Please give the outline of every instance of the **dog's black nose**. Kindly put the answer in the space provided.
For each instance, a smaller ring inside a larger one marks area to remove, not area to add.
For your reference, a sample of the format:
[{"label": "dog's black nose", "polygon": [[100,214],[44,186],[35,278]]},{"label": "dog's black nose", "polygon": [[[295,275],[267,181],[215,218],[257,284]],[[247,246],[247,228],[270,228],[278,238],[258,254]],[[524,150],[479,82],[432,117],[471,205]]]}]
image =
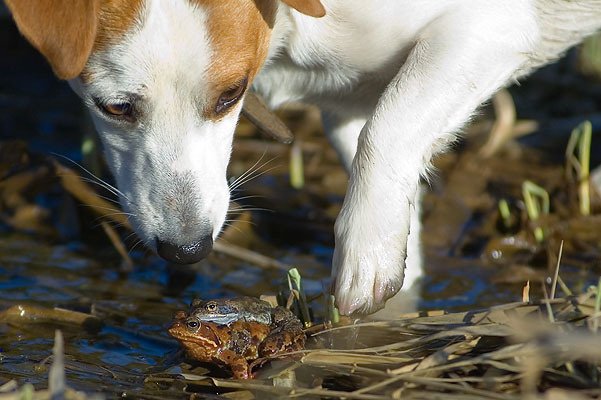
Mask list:
[{"label": "dog's black nose", "polygon": [[207,257],[211,250],[213,245],[213,240],[211,234],[207,234],[198,240],[190,244],[184,245],[176,245],[168,241],[163,241],[157,238],[156,240],[157,250],[158,254],[163,258],[168,261],[179,264],[190,264],[195,263]]}]

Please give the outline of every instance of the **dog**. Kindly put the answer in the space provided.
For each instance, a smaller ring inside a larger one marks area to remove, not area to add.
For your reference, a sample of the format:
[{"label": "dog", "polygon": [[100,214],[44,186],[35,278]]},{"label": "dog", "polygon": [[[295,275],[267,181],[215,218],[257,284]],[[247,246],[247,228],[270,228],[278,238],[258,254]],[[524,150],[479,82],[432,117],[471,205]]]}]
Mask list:
[{"label": "dog", "polygon": [[475,110],[498,90],[551,61],[601,27],[601,0],[170,0],[5,0],[22,34],[44,55],[59,78],[66,79],[90,110],[120,192],[120,201],[139,237],[166,260],[190,264],[207,256],[224,223],[230,197],[226,174],[234,132],[246,93],[252,86],[273,108],[290,100],[317,104],[322,110],[328,137],[349,174],[349,188],[334,228],[336,242],[332,269],[336,301],[342,314],[374,312],[403,286],[408,241],[417,241],[417,195],[420,178],[428,175],[431,158],[451,144]]}]

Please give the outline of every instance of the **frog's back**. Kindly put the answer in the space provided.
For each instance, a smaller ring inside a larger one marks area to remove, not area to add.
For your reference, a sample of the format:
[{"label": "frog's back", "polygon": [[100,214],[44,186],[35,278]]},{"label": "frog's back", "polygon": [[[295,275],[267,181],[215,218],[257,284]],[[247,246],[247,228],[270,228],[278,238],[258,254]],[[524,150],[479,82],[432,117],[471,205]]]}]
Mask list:
[{"label": "frog's back", "polygon": [[253,297],[239,297],[237,298],[210,300],[205,301],[198,299],[193,301],[190,312],[200,321],[209,322],[225,325],[230,325],[237,321],[252,321],[268,325],[271,323],[271,306],[269,303]]}]

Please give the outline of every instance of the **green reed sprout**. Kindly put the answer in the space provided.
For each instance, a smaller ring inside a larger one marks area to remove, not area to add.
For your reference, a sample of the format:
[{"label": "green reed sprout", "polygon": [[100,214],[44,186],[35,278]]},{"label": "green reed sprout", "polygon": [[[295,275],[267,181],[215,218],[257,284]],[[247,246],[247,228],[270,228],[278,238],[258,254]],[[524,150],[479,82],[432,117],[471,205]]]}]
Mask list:
[{"label": "green reed sprout", "polygon": [[[549,214],[550,208],[550,201],[548,192],[543,188],[530,181],[526,180],[522,185],[522,192],[528,215],[531,221],[535,222],[539,219],[541,215]],[[544,239],[544,232],[541,226],[534,228],[534,234],[535,238],[540,244]]]},{"label": "green reed sprout", "polygon": [[567,172],[570,176],[575,175],[577,180],[578,188],[580,213],[583,215],[590,215],[590,157],[592,133],[592,125],[590,121],[585,121],[573,129],[566,150],[566,154]]},{"label": "green reed sprout", "polygon": [[311,326],[311,319],[308,306],[306,295],[302,286],[301,280],[301,276],[297,269],[298,268],[291,268],[288,272],[287,276],[288,280],[289,289],[294,293],[299,306],[300,311],[305,327]]}]

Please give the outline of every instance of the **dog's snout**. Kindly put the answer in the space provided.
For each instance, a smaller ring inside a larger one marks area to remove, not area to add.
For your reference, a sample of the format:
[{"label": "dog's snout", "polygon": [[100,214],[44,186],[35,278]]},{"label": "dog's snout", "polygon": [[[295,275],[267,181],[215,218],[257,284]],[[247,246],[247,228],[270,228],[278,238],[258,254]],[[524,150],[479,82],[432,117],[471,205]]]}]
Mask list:
[{"label": "dog's snout", "polygon": [[178,245],[168,241],[164,241],[157,238],[156,240],[157,250],[158,254],[163,258],[168,261],[179,264],[190,264],[195,263],[207,257],[211,250],[213,245],[213,239],[210,233],[203,236],[197,240],[189,244],[183,245]]}]

